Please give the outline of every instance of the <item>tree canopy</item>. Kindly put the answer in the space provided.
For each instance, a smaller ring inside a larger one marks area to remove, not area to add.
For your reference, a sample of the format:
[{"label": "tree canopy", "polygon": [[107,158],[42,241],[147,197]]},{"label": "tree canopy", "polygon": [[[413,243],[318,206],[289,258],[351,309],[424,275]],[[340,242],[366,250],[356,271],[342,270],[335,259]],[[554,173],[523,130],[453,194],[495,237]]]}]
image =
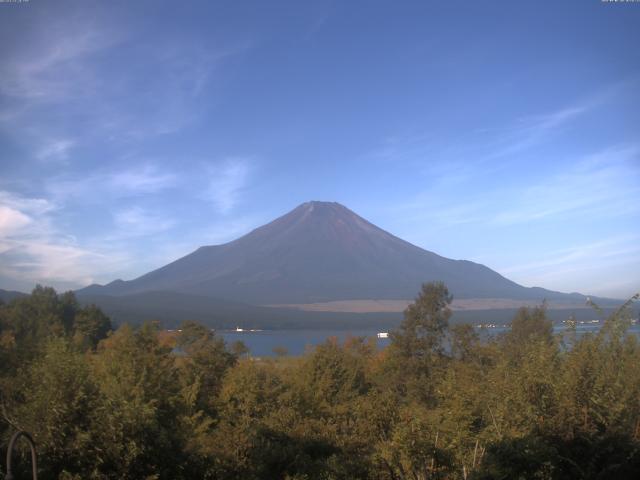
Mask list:
[{"label": "tree canopy", "polygon": [[[46,479],[364,479],[389,480],[538,478],[543,479],[636,479],[640,470],[640,347],[637,337],[627,331],[630,320],[629,304],[609,318],[600,332],[577,337],[574,328],[555,335],[544,306],[520,309],[515,316],[509,333],[483,340],[470,325],[449,326],[451,296],[443,283],[424,284],[387,348],[380,349],[371,340],[355,337],[341,343],[332,338],[301,356],[251,357],[241,345],[228,345],[210,329],[193,322],[184,322],[179,332],[163,332],[157,323],[147,322],[139,326],[122,325],[114,331],[108,318],[96,306],[80,306],[71,292],[59,295],[52,289],[38,286],[31,295],[0,306],[0,439],[5,449],[11,433],[18,429],[28,430],[36,440],[40,462],[40,477]],[[19,448],[15,478],[28,478],[26,452]]]}]

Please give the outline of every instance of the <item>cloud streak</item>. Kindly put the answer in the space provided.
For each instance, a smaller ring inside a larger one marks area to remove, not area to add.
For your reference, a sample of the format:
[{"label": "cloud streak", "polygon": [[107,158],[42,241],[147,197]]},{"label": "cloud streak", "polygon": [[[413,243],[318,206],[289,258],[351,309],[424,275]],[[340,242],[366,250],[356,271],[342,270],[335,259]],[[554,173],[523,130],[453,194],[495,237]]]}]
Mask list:
[{"label": "cloud streak", "polygon": [[75,199],[81,201],[90,203],[97,202],[104,203],[106,200],[156,194],[179,185],[180,179],[176,173],[163,170],[151,163],[147,163],[132,168],[98,172],[84,176],[80,175],[63,175],[47,180],[45,187],[48,193],[60,202],[64,202]]},{"label": "cloud streak", "polygon": [[108,186],[114,190],[137,194],[140,195],[158,192],[175,186],[177,181],[177,177],[174,173],[162,172],[150,165],[145,165],[140,167],[110,174],[106,176],[106,182]]},{"label": "cloud streak", "polygon": [[587,215],[594,219],[603,216],[629,215],[640,211],[640,186],[633,180],[640,177],[640,146],[616,146],[583,159],[567,172],[553,176],[543,182],[529,186],[515,193],[510,199],[510,208],[499,212],[491,221],[496,224],[512,224],[561,218],[570,215]]},{"label": "cloud streak", "polygon": [[91,283],[98,271],[101,275],[113,271],[118,264],[123,265],[123,257],[113,252],[107,255],[84,248],[78,245],[74,238],[60,232],[55,226],[50,215],[56,210],[51,203],[43,199],[25,197],[2,191],[0,195],[0,278],[10,279],[22,286],[31,286],[35,283],[45,283],[58,282],[68,288]]},{"label": "cloud streak", "polygon": [[[62,26],[40,30],[40,40],[18,51],[20,55],[7,58],[0,65],[0,70],[3,80],[0,85],[0,94],[7,97],[19,99],[31,105],[42,103],[56,103],[78,95],[87,85],[79,85],[78,78],[88,80],[86,68],[82,63],[96,53],[117,43],[119,36],[113,31],[107,31],[94,25],[87,25],[87,21],[78,23],[66,23]],[[66,30],[62,34],[61,29]]]},{"label": "cloud streak", "polygon": [[209,179],[208,188],[206,189],[205,198],[213,204],[220,213],[227,214],[233,209],[238,202],[241,194],[248,180],[250,173],[249,162],[243,158],[233,158],[225,161],[217,166],[209,167]]},{"label": "cloud streak", "polygon": [[520,263],[500,269],[503,274],[532,274],[547,275],[552,271],[559,271],[558,267],[566,267],[583,268],[586,259],[600,263],[626,263],[632,258],[637,258],[640,253],[640,236],[636,235],[627,235],[629,236],[614,237],[590,243],[575,245],[571,247],[548,253],[543,259],[528,263]]},{"label": "cloud streak", "polygon": [[541,144],[563,127],[593,109],[597,104],[590,100],[582,104],[565,108],[547,114],[522,118],[516,122],[516,127],[508,129],[501,134],[489,153],[486,159],[492,159],[513,156]]},{"label": "cloud streak", "polygon": [[40,149],[36,152],[35,156],[38,160],[47,161],[52,160],[63,161],[68,159],[71,150],[77,142],[66,138],[61,138],[45,141],[43,141],[43,144]]},{"label": "cloud streak", "polygon": [[[0,62],[0,100],[3,106],[0,116],[0,132],[8,136],[32,158],[42,161],[76,162],[72,149],[86,145],[117,145],[126,148],[152,138],[175,133],[196,122],[213,104],[208,87],[222,74],[221,66],[230,59],[245,52],[251,46],[245,42],[226,42],[213,46],[200,44],[185,34],[149,39],[135,27],[99,9],[92,11],[80,9],[71,17],[53,15],[54,21],[47,15],[35,15],[29,26],[29,41],[12,45],[12,49],[0,50],[3,58]],[[206,103],[201,100],[205,92],[208,96]]]},{"label": "cloud streak", "polygon": [[120,239],[124,238],[153,235],[169,230],[175,225],[175,221],[163,215],[150,211],[139,206],[132,206],[119,211],[114,214],[114,220],[117,230],[117,235]]},{"label": "cloud streak", "polygon": [[[524,263],[520,262],[500,268],[499,272],[527,286],[542,286],[563,291],[571,284],[573,291],[578,291],[583,293],[617,297],[629,297],[640,289],[640,235],[624,235],[607,238],[594,242],[576,244],[570,247],[545,254],[533,262]],[[607,281],[601,281],[594,287],[592,278],[594,274]]]}]

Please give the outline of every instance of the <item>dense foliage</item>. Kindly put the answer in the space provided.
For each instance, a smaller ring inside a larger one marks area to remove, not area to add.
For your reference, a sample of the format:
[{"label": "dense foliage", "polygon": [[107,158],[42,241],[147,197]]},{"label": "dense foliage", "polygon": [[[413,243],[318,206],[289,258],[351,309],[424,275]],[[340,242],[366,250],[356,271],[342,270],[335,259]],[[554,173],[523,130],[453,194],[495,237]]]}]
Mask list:
[{"label": "dense foliage", "polygon": [[[519,310],[508,334],[481,342],[475,329],[465,325],[449,327],[451,297],[443,284],[426,284],[385,350],[362,338],[352,338],[341,344],[331,339],[302,357],[250,358],[240,344],[232,349],[206,327],[186,321],[178,335],[168,335],[151,322],[137,328],[122,326],[113,332],[108,318],[96,307],[80,307],[71,293],[60,295],[50,288],[37,287],[30,296],[0,306],[0,435],[4,452],[10,434],[19,428],[31,432],[38,445],[41,479],[416,479],[507,479],[640,478],[640,346],[636,337],[625,332],[630,317],[625,308],[608,318],[600,333],[578,337],[572,324],[562,335],[554,335],[543,307]],[[16,461],[19,478],[30,478],[25,450]]]}]

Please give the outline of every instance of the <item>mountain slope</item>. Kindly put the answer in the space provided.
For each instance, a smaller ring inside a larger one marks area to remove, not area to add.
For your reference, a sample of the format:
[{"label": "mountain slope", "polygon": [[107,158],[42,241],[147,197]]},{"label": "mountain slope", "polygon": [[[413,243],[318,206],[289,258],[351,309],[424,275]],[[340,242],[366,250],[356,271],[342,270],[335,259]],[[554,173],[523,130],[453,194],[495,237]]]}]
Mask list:
[{"label": "mountain slope", "polygon": [[334,328],[375,328],[399,323],[402,317],[400,313],[380,313],[324,312],[302,312],[292,309],[282,309],[256,306],[206,297],[174,292],[154,291],[121,296],[113,296],[85,294],[78,297],[82,305],[97,304],[118,326],[124,323],[139,324],[147,320],[159,320],[165,328],[177,328],[185,320],[197,321],[218,329],[232,329],[238,326],[243,328],[278,329],[315,328],[319,329]]},{"label": "mountain slope", "polygon": [[7,303],[17,298],[19,298],[27,296],[27,294],[22,292],[15,291],[11,291],[0,289],[0,301]]},{"label": "mountain slope", "polygon": [[552,299],[583,302],[584,296],[577,294],[563,294],[538,288],[528,288],[521,286],[483,265],[463,260],[451,260],[411,244],[377,227],[338,203],[309,202],[299,206],[290,212],[236,240],[222,245],[202,247],[188,255],[131,281],[118,280],[105,286],[94,285],[78,291],[79,295],[128,295],[153,291],[172,291],[193,295],[206,296],[257,305],[307,303],[354,299],[409,299],[414,297],[424,281],[443,280],[456,298],[500,298],[530,300]]}]

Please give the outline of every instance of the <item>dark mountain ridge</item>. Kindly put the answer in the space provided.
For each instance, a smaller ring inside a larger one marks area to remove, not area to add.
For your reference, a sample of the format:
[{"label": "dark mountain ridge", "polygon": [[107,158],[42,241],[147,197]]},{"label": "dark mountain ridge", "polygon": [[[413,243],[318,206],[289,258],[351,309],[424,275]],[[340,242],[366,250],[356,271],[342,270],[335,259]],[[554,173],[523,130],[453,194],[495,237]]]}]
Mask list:
[{"label": "dark mountain ridge", "polygon": [[7,303],[17,298],[19,298],[27,296],[27,294],[22,292],[16,291],[12,291],[8,290],[0,289],[0,301]]},{"label": "dark mountain ridge", "polygon": [[526,300],[584,303],[586,297],[579,294],[565,294],[544,289],[523,287],[485,266],[471,261],[449,259],[411,244],[379,228],[337,202],[306,202],[273,221],[233,241],[221,245],[201,247],[192,253],[156,270],[130,281],[117,280],[105,286],[93,285],[78,291],[79,295],[121,296],[156,291],[169,291],[216,298],[253,305],[312,303],[356,299],[409,299],[414,297],[424,281],[443,280],[456,298],[498,298]]}]

